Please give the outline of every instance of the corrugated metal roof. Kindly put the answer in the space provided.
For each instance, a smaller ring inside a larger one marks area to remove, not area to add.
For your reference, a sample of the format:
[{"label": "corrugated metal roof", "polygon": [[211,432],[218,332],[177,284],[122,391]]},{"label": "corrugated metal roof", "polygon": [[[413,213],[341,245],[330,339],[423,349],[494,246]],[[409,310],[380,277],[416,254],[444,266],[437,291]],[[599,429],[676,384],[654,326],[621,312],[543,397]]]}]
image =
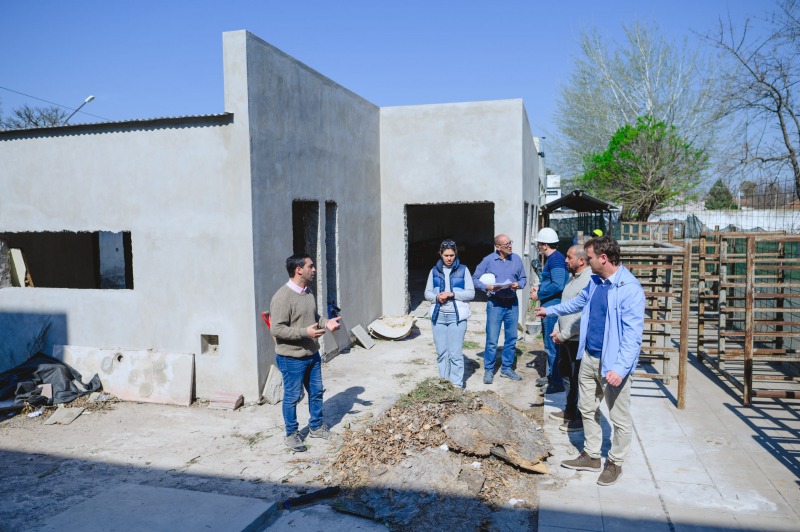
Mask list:
[{"label": "corrugated metal roof", "polygon": [[227,125],[233,123],[233,113],[226,113],[219,114],[197,115],[126,120],[90,123],[72,124],[58,126],[22,129],[0,130],[0,139],[29,138],[48,136],[59,136],[69,134],[117,131],[130,131],[153,128],[172,127],[195,127]]}]

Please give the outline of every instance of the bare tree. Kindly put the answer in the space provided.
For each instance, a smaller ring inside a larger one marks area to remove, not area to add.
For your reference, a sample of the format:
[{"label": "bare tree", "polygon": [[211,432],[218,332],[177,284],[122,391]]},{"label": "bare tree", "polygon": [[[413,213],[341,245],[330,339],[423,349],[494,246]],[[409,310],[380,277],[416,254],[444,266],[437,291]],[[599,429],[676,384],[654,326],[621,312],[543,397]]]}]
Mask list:
[{"label": "bare tree", "polygon": [[741,152],[735,163],[754,170],[773,179],[787,171],[793,176],[796,197],[800,199],[800,162],[797,155],[800,148],[800,127],[797,87],[800,82],[800,2],[796,0],[780,0],[764,20],[756,21],[748,19],[738,28],[732,20],[721,21],[715,34],[707,36],[707,40],[722,51],[728,67],[719,84],[719,99],[728,109],[728,113],[736,119],[737,132],[741,141]]},{"label": "bare tree", "polygon": [[24,129],[44,127],[61,126],[68,113],[55,106],[45,107],[31,107],[26,104],[22,106],[14,109],[9,117],[0,118],[0,128],[5,129]]},{"label": "bare tree", "polygon": [[555,122],[560,131],[554,140],[554,146],[563,174],[574,177],[582,173],[586,154],[603,151],[618,128],[636,123],[638,117],[647,115],[674,127],[695,147],[706,150],[713,144],[716,128],[711,127],[722,115],[713,96],[713,63],[702,59],[698,50],[690,50],[686,38],[679,46],[667,41],[656,26],[635,22],[630,26],[624,26],[626,43],[609,42],[596,30],[585,32],[581,39],[582,56],[576,59],[570,81],[562,87]]}]

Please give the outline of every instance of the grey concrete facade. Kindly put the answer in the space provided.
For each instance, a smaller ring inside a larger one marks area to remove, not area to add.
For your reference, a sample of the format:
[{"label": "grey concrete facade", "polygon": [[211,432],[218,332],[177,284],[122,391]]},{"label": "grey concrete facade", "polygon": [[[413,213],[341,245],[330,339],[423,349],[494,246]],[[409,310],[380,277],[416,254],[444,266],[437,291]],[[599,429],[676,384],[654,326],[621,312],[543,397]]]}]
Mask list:
[{"label": "grey concrete facade", "polygon": [[[245,31],[224,33],[225,113],[221,115],[69,126],[0,133],[0,233],[37,232],[130,232],[133,289],[2,288],[0,298],[0,371],[23,361],[31,339],[48,319],[51,326],[43,349],[49,353],[56,344],[195,353],[196,396],[204,398],[217,391],[243,393],[248,401],[259,398],[275,348],[260,316],[276,289],[287,280],[284,262],[296,243],[293,225],[293,202],[300,201],[318,211],[315,231],[319,306],[323,312],[331,291],[349,326],[368,323],[379,316],[405,313],[403,205],[419,203],[489,201],[495,204],[495,232],[507,232],[516,243],[530,238],[530,226],[538,183],[536,153],[521,100],[381,109]],[[204,353],[202,336],[218,337],[218,349]]]},{"label": "grey concrete facade", "polygon": [[[225,48],[246,46],[248,119],[251,144],[253,263],[255,273],[255,314],[268,307],[273,293],[288,280],[286,271],[276,258],[285,258],[292,252],[292,200],[315,202],[319,205],[316,258],[318,274],[317,294],[320,310],[325,311],[327,290],[326,231],[338,231],[337,306],[343,309],[345,324],[368,323],[381,314],[380,284],[380,255],[375,252],[380,246],[380,205],[371,199],[380,195],[378,128],[379,108],[340,86],[263,41],[245,32],[234,32],[225,35]],[[267,363],[274,355],[274,344],[259,322],[258,346],[259,382],[266,380]],[[336,227],[325,227],[325,208],[336,206]],[[226,86],[226,110],[229,95]],[[324,340],[333,340],[329,332]]]},{"label": "grey concrete facade", "polygon": [[[538,187],[536,153],[522,100],[495,101],[381,108],[381,217],[383,285],[383,310],[388,315],[402,314],[408,311],[407,263],[405,207],[412,204],[474,203],[491,202],[494,206],[494,234],[505,233],[515,242],[514,251],[522,256],[528,269],[530,261],[526,257],[531,215],[530,206],[536,204]],[[431,266],[435,263],[437,247],[430,250]],[[483,256],[493,251],[491,244],[487,243]],[[520,301],[527,301],[527,292],[520,291]]]}]

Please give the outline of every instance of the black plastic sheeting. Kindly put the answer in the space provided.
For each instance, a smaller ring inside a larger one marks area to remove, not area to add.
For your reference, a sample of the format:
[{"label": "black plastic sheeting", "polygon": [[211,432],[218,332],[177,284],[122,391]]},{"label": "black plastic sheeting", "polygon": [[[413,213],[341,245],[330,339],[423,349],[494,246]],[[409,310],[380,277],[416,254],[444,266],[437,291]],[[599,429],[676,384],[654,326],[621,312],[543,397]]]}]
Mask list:
[{"label": "black plastic sheeting", "polygon": [[[84,384],[81,374],[65,363],[43,353],[38,353],[20,365],[0,374],[0,401],[13,400],[13,404],[2,409],[11,412],[22,410],[26,402],[34,406],[49,405],[68,403],[81,396],[101,390],[102,386],[99,377],[96,373],[88,384]],[[41,384],[52,384],[53,400],[42,396],[40,388]]]}]

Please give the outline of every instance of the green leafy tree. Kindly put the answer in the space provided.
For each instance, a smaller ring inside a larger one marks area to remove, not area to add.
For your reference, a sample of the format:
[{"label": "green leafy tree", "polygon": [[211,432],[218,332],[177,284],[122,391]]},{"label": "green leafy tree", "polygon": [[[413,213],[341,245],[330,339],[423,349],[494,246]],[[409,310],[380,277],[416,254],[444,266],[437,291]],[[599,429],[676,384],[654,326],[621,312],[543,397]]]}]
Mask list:
[{"label": "green leafy tree", "polygon": [[708,167],[708,157],[704,150],[694,148],[691,143],[680,136],[675,128],[649,115],[638,117],[635,125],[621,126],[612,137],[606,150],[586,156],[584,174],[578,178],[577,184],[594,195],[622,207],[621,220],[647,221],[651,213],[658,208],[694,199],[692,193],[700,181],[701,173]]},{"label": "green leafy tree", "polygon": [[711,188],[705,199],[705,205],[706,209],[713,210],[737,209],[737,206],[733,196],[730,190],[721,179],[718,179]]}]

